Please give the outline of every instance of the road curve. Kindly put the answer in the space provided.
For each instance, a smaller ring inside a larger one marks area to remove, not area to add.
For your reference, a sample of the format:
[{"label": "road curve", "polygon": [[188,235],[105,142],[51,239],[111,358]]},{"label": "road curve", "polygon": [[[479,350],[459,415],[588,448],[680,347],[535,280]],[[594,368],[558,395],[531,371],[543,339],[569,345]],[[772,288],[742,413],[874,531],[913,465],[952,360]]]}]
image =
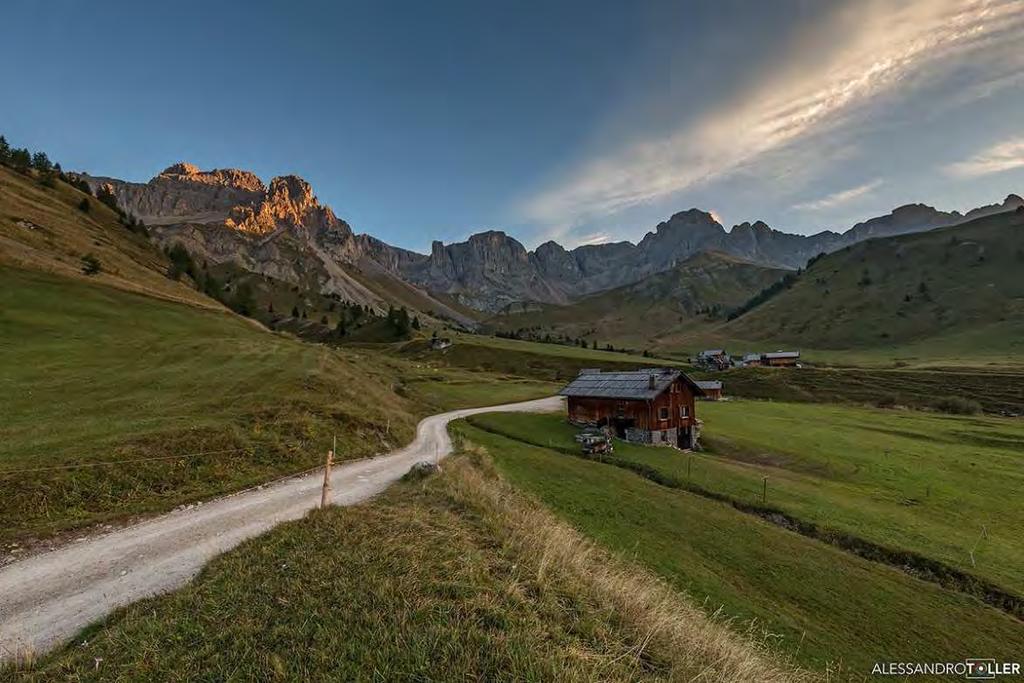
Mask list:
[{"label": "road curve", "polygon": [[[282,522],[299,518],[319,504],[323,477],[322,470],[176,511],[138,524],[17,561],[0,569],[0,661],[25,652],[41,654],[67,641],[81,629],[119,607],[147,597],[185,585],[211,558]],[[415,439],[407,446],[383,456],[337,465],[332,472],[332,503],[348,506],[371,498],[406,473],[415,462],[449,455],[452,445],[446,428],[450,421],[478,413],[498,411],[545,412],[560,409],[562,398],[552,397],[525,402],[453,411],[425,418],[418,424]]]}]

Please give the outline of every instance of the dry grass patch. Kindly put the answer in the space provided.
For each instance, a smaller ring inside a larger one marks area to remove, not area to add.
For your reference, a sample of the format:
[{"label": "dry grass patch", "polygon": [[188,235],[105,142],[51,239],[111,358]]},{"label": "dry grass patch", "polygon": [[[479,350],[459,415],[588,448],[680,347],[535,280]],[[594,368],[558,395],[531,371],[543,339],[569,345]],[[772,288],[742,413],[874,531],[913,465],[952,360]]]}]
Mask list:
[{"label": "dry grass patch", "polygon": [[745,681],[760,682],[813,680],[811,675],[780,663],[768,650],[763,634],[758,634],[752,626],[745,637],[730,630],[725,622],[709,615],[651,573],[604,550],[536,502],[499,479],[482,446],[465,445],[468,458],[456,460],[449,468],[447,482],[456,499],[481,511],[485,520],[513,554],[530,559],[539,585],[556,585],[567,581],[578,585],[604,610],[615,615],[620,627],[628,633],[632,648],[622,655],[641,663],[646,657],[663,663],[668,680]]}]

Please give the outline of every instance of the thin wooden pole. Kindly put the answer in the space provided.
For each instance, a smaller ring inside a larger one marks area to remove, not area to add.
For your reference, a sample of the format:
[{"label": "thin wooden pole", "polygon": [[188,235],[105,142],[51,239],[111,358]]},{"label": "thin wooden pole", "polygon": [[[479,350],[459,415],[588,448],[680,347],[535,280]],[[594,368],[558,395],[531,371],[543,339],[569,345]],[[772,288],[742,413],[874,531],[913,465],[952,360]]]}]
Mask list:
[{"label": "thin wooden pole", "polygon": [[331,469],[333,462],[334,454],[334,450],[328,450],[324,473],[324,478],[322,490],[321,507],[322,508],[326,507],[329,498],[331,487],[330,483]]},{"label": "thin wooden pole", "polygon": [[763,480],[762,503],[764,506],[766,503],[767,483],[768,477],[764,477]]}]

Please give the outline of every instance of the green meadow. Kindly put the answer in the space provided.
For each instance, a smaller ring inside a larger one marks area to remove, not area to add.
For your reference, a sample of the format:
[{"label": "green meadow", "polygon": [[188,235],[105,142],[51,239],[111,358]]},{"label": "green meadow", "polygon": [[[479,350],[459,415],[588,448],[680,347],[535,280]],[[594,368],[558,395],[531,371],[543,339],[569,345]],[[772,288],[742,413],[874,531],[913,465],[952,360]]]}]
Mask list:
[{"label": "green meadow", "polygon": [[[689,484],[746,504],[769,506],[828,530],[835,530],[896,550],[908,550],[986,579],[1018,595],[1024,595],[1024,510],[1013,503],[1024,485],[1024,425],[1017,419],[949,416],[913,411],[876,409],[847,406],[735,400],[698,404],[698,415],[705,423],[702,438],[706,451],[690,454],[615,441],[615,459],[654,470],[682,486]],[[575,449],[574,430],[560,415],[491,415],[474,416],[473,423],[539,445]]]},{"label": "green meadow", "polygon": [[[958,660],[972,652],[1011,658],[1024,649],[1024,632],[1018,620],[967,595],[951,591],[782,528],[717,501],[661,485],[621,467],[587,460],[463,423],[455,428],[463,439],[486,448],[507,480],[536,496],[567,521],[605,547],[652,570],[711,612],[719,611],[739,631],[755,630],[771,640],[778,652],[834,679],[865,678],[876,660]],[[529,426],[532,440],[559,439],[556,418],[535,418],[518,426]],[[488,424],[514,428],[512,415],[500,415]],[[472,422],[482,425],[484,416],[476,416]]]}]

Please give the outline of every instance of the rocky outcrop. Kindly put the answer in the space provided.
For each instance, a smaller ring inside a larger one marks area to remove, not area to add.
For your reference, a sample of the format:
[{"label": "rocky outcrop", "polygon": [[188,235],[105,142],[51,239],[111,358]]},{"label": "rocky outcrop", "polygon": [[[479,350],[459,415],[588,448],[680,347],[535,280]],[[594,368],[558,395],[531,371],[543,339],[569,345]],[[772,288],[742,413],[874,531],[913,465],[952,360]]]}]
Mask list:
[{"label": "rocky outcrop", "polygon": [[488,231],[473,235],[465,242],[445,245],[438,241],[433,242],[430,256],[418,260],[407,260],[400,272],[402,276],[425,289],[450,295],[467,305],[480,310],[495,310],[511,302],[524,300],[555,301],[567,301],[565,294],[551,279],[545,277],[538,268],[535,255],[529,252],[515,239],[500,231]]},{"label": "rocky outcrop", "polygon": [[268,187],[251,172],[234,169],[201,170],[189,163],[173,164],[146,183],[131,183],[111,178],[83,176],[93,190],[111,193],[126,212],[143,220],[163,243],[180,241],[201,257],[214,263],[232,260],[250,270],[306,286],[312,282],[323,291],[377,306],[385,302],[352,274],[372,271],[374,279],[391,278],[423,290],[420,294],[438,310],[452,310],[428,293],[442,294],[475,309],[492,312],[522,302],[567,303],[573,299],[638,282],[654,274],[669,271],[699,253],[715,251],[769,267],[795,269],[804,266],[810,258],[865,240],[933,229],[1024,206],[1024,198],[1010,194],[1003,203],[981,207],[963,215],[920,204],[905,205],[888,214],[859,223],[843,234],[827,231],[808,236],[784,233],[760,221],[739,224],[727,231],[710,213],[694,208],[674,214],[635,244],[622,242],[583,246],[568,250],[551,240],[530,251],[506,233],[494,230],[474,234],[465,241],[451,244],[434,242],[428,255],[394,247],[368,235],[358,235],[328,207],[320,204],[309,183],[294,175],[273,178]]},{"label": "rocky outcrop", "polygon": [[105,185],[111,186],[119,204],[125,211],[142,220],[148,225],[163,225],[190,222],[208,223],[224,221],[235,207],[255,204],[265,195],[266,189],[261,180],[251,173],[234,169],[220,169],[206,172],[200,171],[192,164],[180,163],[168,168],[146,183],[134,183],[106,177],[81,176],[95,193]]},{"label": "rocky outcrop", "polygon": [[695,209],[677,213],[645,235],[639,243],[622,242],[582,246],[569,251],[553,241],[543,243],[533,253],[502,232],[490,231],[472,236],[465,242],[446,245],[435,241],[429,256],[407,254],[390,266],[404,278],[432,291],[444,292],[473,307],[492,312],[503,310],[512,302],[560,303],[637,282],[654,274],[668,271],[699,253],[718,252],[773,268],[794,269],[802,267],[812,258],[867,239],[892,236],[944,227],[990,214],[1013,210],[1024,203],[1018,195],[1010,195],[1003,203],[982,207],[967,213],[943,212],[922,204],[902,205],[889,214],[859,223],[844,233],[825,231],[807,236],[777,231],[761,221],[741,223],[728,231],[707,212]]},{"label": "rocky outcrop", "polygon": [[146,183],[132,183],[110,178],[82,176],[94,191],[113,192],[119,206],[127,213],[144,220],[156,240],[166,246],[181,242],[197,259],[210,264],[232,262],[245,269],[303,287],[315,287],[318,291],[384,310],[390,302],[357,278],[363,247],[346,222],[338,218],[330,208],[320,204],[308,182],[294,175],[273,178],[268,187],[255,174],[235,169],[200,170],[192,164],[178,163],[166,169]]}]

